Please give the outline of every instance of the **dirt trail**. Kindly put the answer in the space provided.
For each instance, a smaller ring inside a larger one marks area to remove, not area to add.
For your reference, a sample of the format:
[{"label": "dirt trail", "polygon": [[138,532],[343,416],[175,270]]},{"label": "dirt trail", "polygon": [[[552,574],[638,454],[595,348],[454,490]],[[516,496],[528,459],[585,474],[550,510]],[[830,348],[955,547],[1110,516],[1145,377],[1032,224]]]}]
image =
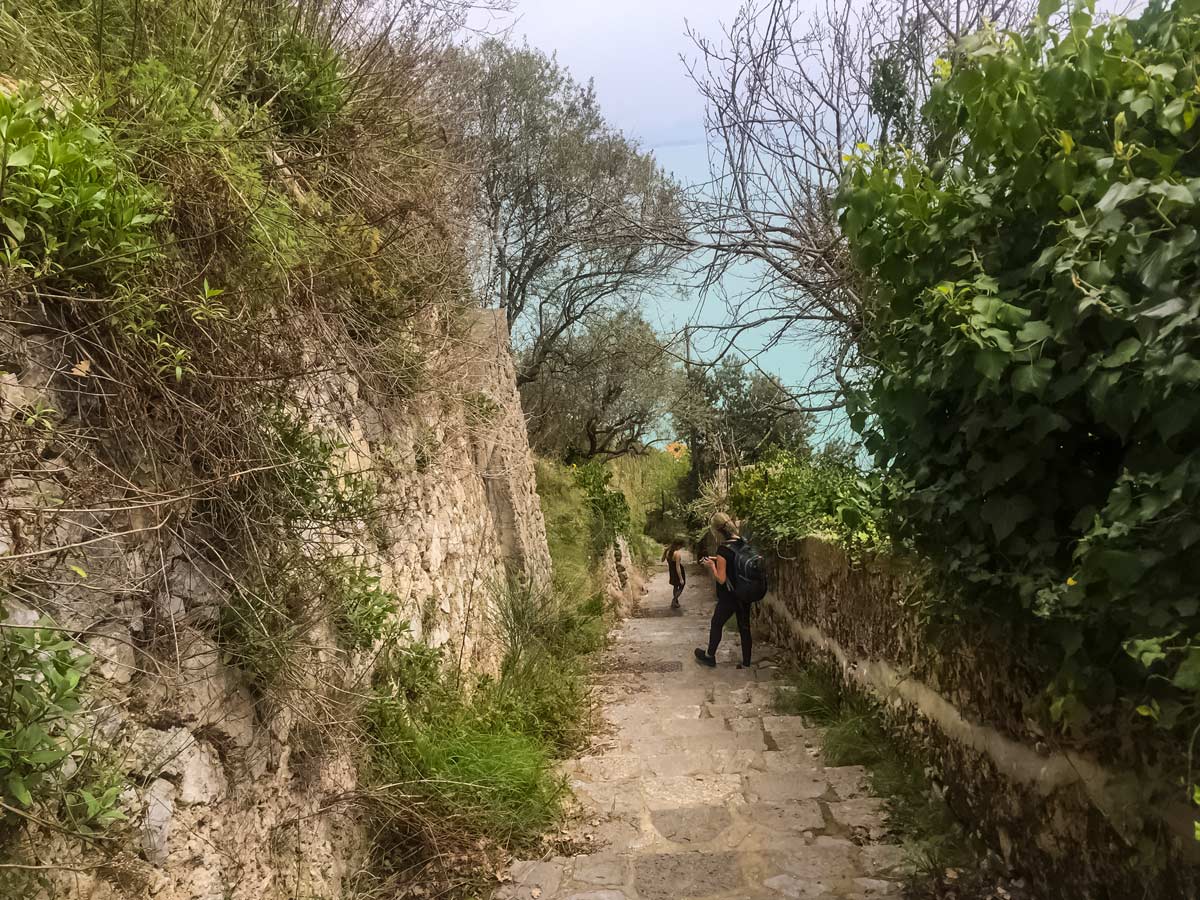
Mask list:
[{"label": "dirt trail", "polygon": [[692,568],[681,611],[670,610],[670,589],[664,574],[652,580],[637,615],[622,623],[595,679],[602,695],[604,718],[611,726],[586,754],[566,764],[571,785],[583,809],[585,839],[596,848],[586,855],[516,863],[497,900],[644,900],[820,898],[867,899],[900,898],[901,848],[888,842],[880,802],[869,796],[861,767],[824,767],[817,752],[819,732],[797,717],[775,715],[771,708],[772,680],[778,676],[776,652],[770,646],[755,647],[755,667],[739,671],[737,632],[725,634],[715,670],[699,666],[692,649],[705,641],[712,604],[711,582]]}]

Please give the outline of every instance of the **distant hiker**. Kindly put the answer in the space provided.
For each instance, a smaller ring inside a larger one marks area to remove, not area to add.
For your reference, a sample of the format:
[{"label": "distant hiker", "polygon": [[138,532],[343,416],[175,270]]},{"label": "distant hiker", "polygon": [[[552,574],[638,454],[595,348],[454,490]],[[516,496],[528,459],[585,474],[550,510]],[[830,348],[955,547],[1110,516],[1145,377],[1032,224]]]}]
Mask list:
[{"label": "distant hiker", "polygon": [[678,539],[671,542],[664,552],[662,559],[668,563],[669,582],[673,588],[671,608],[676,609],[680,608],[679,599],[684,589],[686,582],[686,576],[682,559],[684,542]]},{"label": "distant hiker", "polygon": [[715,656],[721,640],[724,626],[731,616],[736,616],[741,643],[742,662],[737,668],[749,668],[751,661],[752,640],[750,626],[750,607],[766,593],[765,567],[761,556],[738,535],[734,521],[726,513],[718,512],[710,519],[710,527],[720,542],[715,556],[701,558],[700,563],[715,578],[716,606],[711,621],[708,649],[696,648],[695,656],[701,664],[713,667],[717,664]]}]

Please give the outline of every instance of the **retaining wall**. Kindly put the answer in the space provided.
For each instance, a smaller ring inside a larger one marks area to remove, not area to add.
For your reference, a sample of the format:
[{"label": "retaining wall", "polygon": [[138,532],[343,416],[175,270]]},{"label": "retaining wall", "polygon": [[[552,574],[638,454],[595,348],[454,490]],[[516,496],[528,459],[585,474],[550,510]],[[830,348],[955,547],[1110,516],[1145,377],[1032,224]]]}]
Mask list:
[{"label": "retaining wall", "polygon": [[780,551],[773,561],[773,590],[764,600],[758,621],[770,640],[805,660],[832,666],[847,685],[873,694],[885,704],[893,724],[928,758],[958,817],[978,828],[980,835],[1015,873],[1025,876],[1042,896],[1061,898],[1195,898],[1200,881],[1193,828],[1194,811],[1181,800],[1147,802],[1148,787],[1138,774],[1065,745],[1044,733],[1023,713],[1041,683],[1004,636],[976,626],[932,627],[923,619],[920,580],[905,564],[887,558],[853,563],[837,544],[813,537]]}]

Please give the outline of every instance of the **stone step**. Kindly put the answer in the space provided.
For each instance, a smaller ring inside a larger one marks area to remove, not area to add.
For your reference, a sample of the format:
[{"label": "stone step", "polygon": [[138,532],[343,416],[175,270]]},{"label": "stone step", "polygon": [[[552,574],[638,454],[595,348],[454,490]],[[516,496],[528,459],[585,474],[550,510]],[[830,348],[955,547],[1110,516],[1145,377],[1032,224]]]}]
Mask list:
[{"label": "stone step", "polygon": [[[703,639],[709,605],[697,605],[680,616],[648,616],[623,622],[594,679],[609,727],[601,732],[592,751],[561,766],[582,808],[584,825],[576,826],[580,843],[593,848],[589,854],[518,863],[512,867],[512,880],[494,895],[501,900],[886,900],[900,897],[905,851],[888,842],[883,805],[869,794],[866,771],[860,767],[826,767],[820,754],[821,731],[799,716],[778,715],[774,701],[780,683],[770,647],[761,647],[760,663],[744,671],[732,666],[739,654],[736,638],[724,641],[715,670],[697,665],[690,656],[695,641]],[[670,600],[668,588],[656,578],[646,599],[660,607]]]}]

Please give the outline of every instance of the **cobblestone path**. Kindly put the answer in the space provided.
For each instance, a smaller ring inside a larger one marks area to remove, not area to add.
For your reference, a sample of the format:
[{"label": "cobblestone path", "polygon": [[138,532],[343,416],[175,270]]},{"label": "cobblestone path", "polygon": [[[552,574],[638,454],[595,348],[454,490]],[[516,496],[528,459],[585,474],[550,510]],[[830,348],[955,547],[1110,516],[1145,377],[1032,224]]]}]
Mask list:
[{"label": "cobblestone path", "polygon": [[583,809],[584,840],[595,849],[585,855],[519,862],[512,869],[512,881],[497,892],[498,900],[776,900],[780,898],[899,899],[902,848],[888,843],[880,801],[869,796],[861,767],[824,767],[817,751],[819,732],[797,717],[774,715],[771,702],[778,658],[772,647],[755,647],[756,664],[751,670],[737,670],[737,632],[726,633],[715,670],[700,666],[693,660],[693,648],[704,642],[712,606],[712,584],[697,570],[691,572],[681,611],[672,611],[665,575],[653,580],[636,616],[621,623],[596,677],[608,726],[587,754],[566,764],[571,786]]}]

